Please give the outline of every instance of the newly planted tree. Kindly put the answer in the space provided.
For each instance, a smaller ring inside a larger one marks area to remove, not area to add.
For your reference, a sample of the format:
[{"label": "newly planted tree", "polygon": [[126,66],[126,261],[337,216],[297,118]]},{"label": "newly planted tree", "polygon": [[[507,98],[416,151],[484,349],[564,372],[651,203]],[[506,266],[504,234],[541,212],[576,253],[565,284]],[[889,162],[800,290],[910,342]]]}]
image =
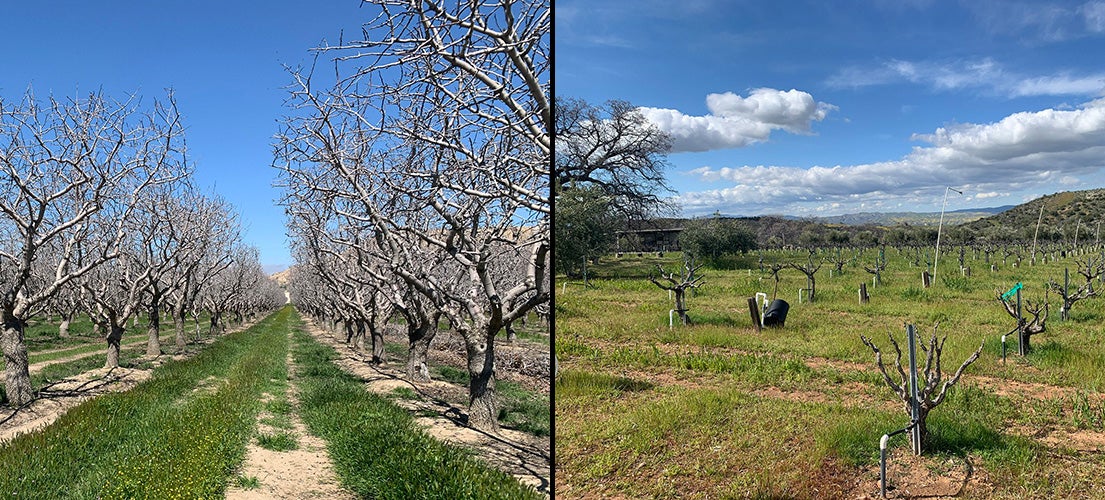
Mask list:
[{"label": "newly planted tree", "polygon": [[[1045,301],[1035,303],[1026,300],[1023,309],[1013,301],[999,294],[998,299],[1009,316],[1017,321],[1017,325],[1011,333],[1017,333],[1018,337],[1019,355],[1027,354],[1030,349],[1030,340],[1031,336],[1042,333],[1046,331],[1046,322],[1049,311],[1048,290],[1045,288]],[[1032,320],[1027,320],[1024,315],[1024,310],[1032,315]]]},{"label": "newly planted tree", "polygon": [[[942,354],[947,335],[942,338],[938,338],[937,332],[938,324],[933,327],[933,333],[927,347],[921,342],[920,347],[926,354],[923,369],[918,365],[917,382],[917,421],[912,423],[917,427],[916,435],[919,440],[913,443],[914,454],[920,455],[923,449],[929,445],[930,437],[927,425],[927,417],[930,412],[944,401],[949,389],[957,383],[965,369],[979,357],[982,351],[982,345],[969,357],[964,361],[951,378],[944,380],[942,369]],[[882,353],[876,345],[866,337],[861,335],[862,342],[873,350],[878,368],[886,384],[903,403],[907,413],[913,415],[913,400],[909,384],[911,379],[902,363],[902,350],[893,335],[888,333],[889,340],[896,352],[895,365],[897,377],[892,377],[888,372],[883,360]]]},{"label": "newly planted tree", "polygon": [[1093,281],[1100,278],[1105,272],[1105,258],[1099,259],[1095,262],[1092,256],[1086,259],[1076,259],[1077,272],[1085,278],[1083,282],[1072,291],[1069,282],[1069,278],[1065,277],[1062,285],[1053,280],[1049,280],[1048,285],[1049,289],[1059,294],[1063,303],[1060,310],[1062,320],[1068,320],[1070,316],[1070,310],[1077,301],[1096,296],[1098,291],[1094,289]]}]

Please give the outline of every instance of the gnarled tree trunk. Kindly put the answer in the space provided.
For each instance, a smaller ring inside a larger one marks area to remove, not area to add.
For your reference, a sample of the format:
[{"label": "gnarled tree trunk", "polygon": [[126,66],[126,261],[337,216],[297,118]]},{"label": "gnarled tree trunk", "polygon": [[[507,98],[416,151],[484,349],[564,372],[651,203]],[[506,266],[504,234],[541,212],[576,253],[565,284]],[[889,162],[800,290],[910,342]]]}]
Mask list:
[{"label": "gnarled tree trunk", "polygon": [[494,366],[494,334],[487,334],[488,328],[482,328],[476,327],[474,332],[462,332],[465,342],[467,365],[469,376],[469,393],[470,399],[469,406],[468,425],[475,429],[496,434],[501,430],[498,421],[498,414],[499,404],[495,385]]},{"label": "gnarled tree trunk", "polygon": [[185,330],[185,320],[183,310],[181,310],[174,314],[175,342],[178,353],[183,353],[185,350],[187,342]]},{"label": "gnarled tree trunk", "polygon": [[146,355],[155,357],[162,354],[160,340],[160,314],[159,307],[155,302],[149,310],[148,341]]},{"label": "gnarled tree trunk", "polygon": [[107,345],[105,368],[115,368],[119,366],[120,346],[125,327],[121,324],[112,324],[109,328],[109,332],[106,337]]},{"label": "gnarled tree trunk", "polygon": [[27,350],[24,340],[23,322],[12,314],[10,310],[4,310],[3,315],[2,331],[0,331],[0,348],[3,352],[6,366],[6,374],[5,389],[9,404],[14,407],[25,405],[33,400],[34,392],[31,385]]}]

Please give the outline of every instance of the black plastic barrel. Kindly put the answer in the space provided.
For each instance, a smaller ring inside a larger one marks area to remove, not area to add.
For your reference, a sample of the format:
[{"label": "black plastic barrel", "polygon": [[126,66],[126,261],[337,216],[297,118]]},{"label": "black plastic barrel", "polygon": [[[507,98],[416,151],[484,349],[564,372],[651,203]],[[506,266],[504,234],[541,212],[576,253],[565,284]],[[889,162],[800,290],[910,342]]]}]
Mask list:
[{"label": "black plastic barrel", "polygon": [[785,301],[781,299],[776,299],[770,303],[763,316],[763,326],[768,327],[783,327],[785,322],[786,317],[789,310],[789,304]]}]

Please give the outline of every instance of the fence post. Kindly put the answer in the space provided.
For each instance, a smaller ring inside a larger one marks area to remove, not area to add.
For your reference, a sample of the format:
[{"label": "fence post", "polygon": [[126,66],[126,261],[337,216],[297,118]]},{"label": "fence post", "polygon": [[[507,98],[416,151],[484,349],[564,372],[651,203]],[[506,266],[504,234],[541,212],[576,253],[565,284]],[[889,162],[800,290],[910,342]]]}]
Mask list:
[{"label": "fence post", "polygon": [[917,377],[916,352],[916,334],[914,325],[907,323],[907,333],[909,354],[911,398],[910,404],[911,412],[911,423],[914,425],[911,431],[911,438],[913,449],[915,455],[921,455],[921,432],[920,425],[917,425],[919,418],[918,384]]},{"label": "fence post", "polygon": [[761,332],[762,325],[762,321],[760,315],[759,309],[756,298],[752,297],[748,299],[748,303],[750,314],[754,329],[757,333]]}]

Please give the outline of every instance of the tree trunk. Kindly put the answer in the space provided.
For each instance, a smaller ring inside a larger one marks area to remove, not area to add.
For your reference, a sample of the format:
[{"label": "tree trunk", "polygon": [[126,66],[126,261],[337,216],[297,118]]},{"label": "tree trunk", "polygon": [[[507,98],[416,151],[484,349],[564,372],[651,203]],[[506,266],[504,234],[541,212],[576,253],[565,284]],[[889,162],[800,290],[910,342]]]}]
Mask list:
[{"label": "tree trunk", "polygon": [[73,313],[62,313],[61,317],[61,321],[59,327],[59,338],[69,338],[69,331],[72,319]]},{"label": "tree trunk", "polygon": [[517,337],[517,333],[513,327],[513,322],[508,322],[504,325],[507,335],[506,340],[510,343],[514,343]]},{"label": "tree trunk", "polygon": [[422,382],[429,382],[431,379],[427,363],[429,347],[436,333],[436,326],[426,323],[416,328],[408,324],[408,335],[409,345],[408,358],[406,366],[406,372],[408,377],[411,381]]},{"label": "tree trunk", "polygon": [[176,314],[174,314],[175,342],[178,353],[184,353],[187,344],[185,330],[185,321],[183,311],[180,311]]},{"label": "tree trunk", "polygon": [[675,307],[677,314],[678,314],[683,325],[686,326],[690,324],[689,319],[686,314],[685,301],[685,290],[678,288],[674,290],[675,300]]},{"label": "tree trunk", "polygon": [[348,345],[352,342],[355,333],[353,320],[348,319],[344,319],[343,323],[346,336],[344,343]]},{"label": "tree trunk", "polygon": [[368,326],[371,338],[372,356],[372,364],[379,365],[385,363],[385,343],[383,333],[383,329],[375,324],[375,322],[370,322]]},{"label": "tree trunk", "polygon": [[361,351],[365,351],[366,325],[367,321],[362,319],[358,319],[354,321],[354,333],[352,339],[351,346],[354,350]]},{"label": "tree trunk", "polygon": [[5,389],[10,407],[16,407],[24,405],[32,401],[34,397],[29,374],[28,357],[24,336],[22,321],[15,317],[10,310],[4,310],[3,315],[3,327],[0,333],[0,346],[4,355],[6,366],[6,376]]},{"label": "tree trunk", "polygon": [[494,350],[493,335],[487,335],[481,331],[480,333],[465,335],[466,352],[467,362],[470,380],[469,384],[470,398],[468,425],[473,428],[494,434],[498,434],[500,429],[498,421],[498,402],[495,388],[494,367]]},{"label": "tree trunk", "polygon": [[148,343],[146,352],[147,356],[155,357],[162,354],[160,340],[160,316],[158,307],[155,303],[151,308],[149,312],[148,337]]},{"label": "tree trunk", "polygon": [[115,368],[119,366],[120,344],[124,331],[124,327],[121,323],[120,325],[112,324],[109,330],[110,333],[106,336],[107,344],[107,353],[106,357],[105,368]]}]

